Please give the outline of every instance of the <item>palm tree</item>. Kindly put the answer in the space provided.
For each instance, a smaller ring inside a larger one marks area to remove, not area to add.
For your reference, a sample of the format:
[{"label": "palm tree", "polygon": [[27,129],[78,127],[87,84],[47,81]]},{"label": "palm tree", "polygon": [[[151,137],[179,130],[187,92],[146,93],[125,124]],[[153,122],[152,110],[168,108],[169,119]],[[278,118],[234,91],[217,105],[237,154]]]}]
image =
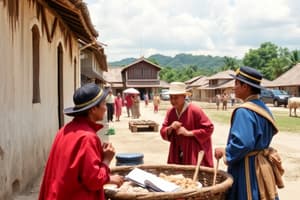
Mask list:
[{"label": "palm tree", "polygon": [[223,62],[224,62],[224,66],[221,68],[223,71],[231,69],[232,70],[236,70],[238,67],[238,63],[236,59],[234,58],[225,56]]},{"label": "palm tree", "polygon": [[289,68],[293,67],[295,65],[300,62],[300,52],[299,50],[296,50],[292,51],[288,59],[290,63]]}]

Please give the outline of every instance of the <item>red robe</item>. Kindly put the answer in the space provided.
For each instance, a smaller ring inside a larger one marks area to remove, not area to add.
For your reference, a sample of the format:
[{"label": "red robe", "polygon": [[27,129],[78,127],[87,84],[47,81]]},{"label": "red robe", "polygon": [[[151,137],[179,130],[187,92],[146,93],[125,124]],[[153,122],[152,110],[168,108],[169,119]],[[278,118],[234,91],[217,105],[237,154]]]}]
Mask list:
[{"label": "red robe", "polygon": [[126,107],[131,108],[133,104],[132,95],[129,95],[129,94],[125,97],[126,103]]},{"label": "red robe", "polygon": [[116,97],[114,101],[115,111],[115,113],[116,117],[120,117],[122,112],[123,100],[121,97]]},{"label": "red robe", "polygon": [[[170,142],[169,152],[168,159],[168,163],[172,164],[176,164],[197,165],[198,152],[203,149],[205,153],[201,165],[211,167],[213,166],[212,143],[211,136],[214,130],[214,126],[204,112],[198,107],[190,103],[186,109],[181,115],[178,120],[175,108],[172,108],[168,110],[160,132],[162,138]],[[194,136],[193,137],[180,135],[176,135],[175,130],[173,130],[171,134],[167,135],[167,128],[171,125],[173,121],[177,121],[181,122],[184,127],[188,130],[193,132]]]},{"label": "red robe", "polygon": [[109,175],[110,171],[108,166],[102,163],[103,153],[101,142],[96,133],[103,126],[92,122],[85,118],[75,117],[72,121],[59,130],[53,144],[45,170],[39,196],[39,200],[64,200],[68,199],[77,200],[105,200],[104,194],[103,185],[109,182]]}]

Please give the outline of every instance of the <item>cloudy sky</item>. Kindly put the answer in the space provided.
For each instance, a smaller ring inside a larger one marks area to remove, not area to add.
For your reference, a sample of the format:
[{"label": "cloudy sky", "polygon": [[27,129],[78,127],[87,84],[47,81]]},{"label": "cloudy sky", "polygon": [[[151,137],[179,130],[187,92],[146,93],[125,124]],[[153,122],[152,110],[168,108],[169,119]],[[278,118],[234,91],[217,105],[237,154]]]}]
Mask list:
[{"label": "cloudy sky", "polygon": [[131,57],[149,56],[158,53],[169,56],[174,56],[179,53],[190,53],[195,55],[230,56],[240,58],[251,48],[258,48],[261,43],[269,41],[281,47],[286,47],[291,50],[300,49],[300,0],[83,0],[87,3],[92,21],[99,33],[98,40],[106,44],[105,50],[109,62],[120,60],[124,58]]}]

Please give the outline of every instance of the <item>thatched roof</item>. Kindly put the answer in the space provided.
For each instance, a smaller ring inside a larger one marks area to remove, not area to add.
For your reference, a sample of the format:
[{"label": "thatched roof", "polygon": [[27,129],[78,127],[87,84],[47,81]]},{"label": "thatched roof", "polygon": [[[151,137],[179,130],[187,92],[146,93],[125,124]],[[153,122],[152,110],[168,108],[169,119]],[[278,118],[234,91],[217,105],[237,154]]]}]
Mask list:
[{"label": "thatched roof", "polygon": [[197,76],[190,79],[184,82],[185,84],[189,85],[193,83],[202,77],[204,76],[199,75],[201,76]]},{"label": "thatched roof", "polygon": [[207,78],[208,80],[219,79],[232,79],[232,76],[228,75],[230,74],[234,74],[236,73],[232,70],[225,70],[227,71],[222,71],[215,74]]},{"label": "thatched roof", "polygon": [[287,71],[283,74],[273,81],[270,83],[266,85],[270,87],[288,86],[300,86],[300,63],[297,64],[289,70]]},{"label": "thatched roof", "polygon": [[61,16],[61,18],[65,23],[78,37],[80,39],[88,43],[94,41],[94,39],[98,37],[98,32],[97,32],[92,24],[87,6],[82,0],[45,0],[45,3],[50,7],[55,10],[55,12]]},{"label": "thatched roof", "polygon": [[212,86],[206,85],[201,86],[196,89],[205,90],[209,90],[222,89],[229,88],[233,88],[235,84],[235,81],[232,77],[232,80],[228,80],[227,82],[217,85]]},{"label": "thatched roof", "polygon": [[188,88],[194,87],[198,87],[208,84],[208,80],[206,76],[203,76],[191,84],[187,86],[189,87]]},{"label": "thatched roof", "polygon": [[272,83],[273,82],[267,79],[263,78],[261,82],[261,85],[264,87],[269,87]]},{"label": "thatched roof", "polygon": [[169,88],[170,86],[171,85],[167,82],[163,80],[160,80],[160,87],[163,88]]},{"label": "thatched roof", "polygon": [[105,80],[110,83],[122,83],[122,79],[121,72],[123,68],[121,67],[109,67],[107,72],[102,73],[104,74],[104,76]]},{"label": "thatched roof", "polygon": [[[227,81],[218,85],[210,86],[207,84],[203,84],[203,85],[198,87],[197,89],[210,90],[218,89],[233,88],[235,85],[235,79],[232,79],[234,78],[230,76],[231,78]],[[268,80],[263,78],[261,84],[262,86],[267,87],[265,86],[271,82],[271,81]],[[207,78],[206,81],[208,81]]]}]

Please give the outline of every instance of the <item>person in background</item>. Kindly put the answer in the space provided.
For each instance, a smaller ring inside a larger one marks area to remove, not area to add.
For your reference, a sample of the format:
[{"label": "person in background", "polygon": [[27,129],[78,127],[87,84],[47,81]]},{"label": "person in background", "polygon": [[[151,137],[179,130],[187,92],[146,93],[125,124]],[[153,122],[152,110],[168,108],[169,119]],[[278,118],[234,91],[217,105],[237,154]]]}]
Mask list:
[{"label": "person in background", "polygon": [[109,122],[113,122],[114,108],[115,97],[114,96],[111,89],[109,89],[109,92],[106,98],[107,114],[107,120],[108,124]]},{"label": "person in background", "polygon": [[222,110],[226,110],[225,111],[227,110],[228,96],[226,92],[224,92],[221,99],[222,99]]},{"label": "person in background", "polygon": [[[279,199],[276,186],[278,180],[279,187],[283,187],[281,176],[283,172],[280,159],[277,153],[269,147],[273,137],[278,131],[271,112],[267,106],[259,99],[260,90],[262,89],[261,85],[262,75],[258,71],[253,68],[247,67],[242,67],[237,70],[235,75],[231,75],[235,80],[235,84],[234,89],[236,97],[244,101],[244,103],[233,111],[231,119],[231,125],[227,142],[226,148],[215,148],[215,158],[218,159],[224,157],[224,161],[228,167],[228,171],[233,177],[234,181],[226,199],[235,200],[245,200],[250,199],[255,200],[266,199],[270,200]],[[276,165],[278,170],[272,171]],[[273,176],[277,173],[276,178]]]},{"label": "person in background", "polygon": [[70,199],[74,200],[91,199],[105,200],[105,197],[103,188],[104,184],[111,183],[120,186],[124,181],[123,177],[116,175],[111,175],[109,165],[115,154],[115,150],[111,143],[102,143],[96,132],[104,126],[96,122],[103,120],[106,110],[105,99],[107,95],[108,91],[99,88],[96,84],[90,83],[83,86],[75,91],[73,98],[75,106],[64,110],[65,115],[74,117],[72,121],[67,124],[58,131],[51,148],[47,163],[45,169],[39,195],[39,200],[63,200]]},{"label": "person in background", "polygon": [[234,92],[231,92],[230,95],[231,103],[231,107],[233,107],[235,103],[235,96]]},{"label": "person in background", "polygon": [[186,95],[188,94],[185,89],[186,87],[184,83],[180,82],[172,82],[169,89],[168,93],[170,96],[170,102],[172,106],[167,112],[165,119],[160,130],[160,133],[163,140],[170,142],[168,160],[169,164],[197,165],[198,153],[199,151],[204,150],[205,154],[201,164],[204,166],[213,167],[212,142],[211,138],[214,128],[213,124],[203,111],[203,110],[194,104],[186,102],[185,99]]},{"label": "person in background", "polygon": [[135,94],[133,95],[132,96],[132,100],[133,104],[132,107],[132,116],[134,119],[138,119],[139,118],[141,114],[140,113],[140,99],[139,94]]},{"label": "person in background", "polygon": [[125,104],[128,118],[129,117],[132,115],[132,108],[133,102],[131,94],[127,94],[125,98]]},{"label": "person in background", "polygon": [[144,96],[145,106],[148,106],[149,100],[149,98],[148,93],[145,93]]},{"label": "person in background", "polygon": [[154,113],[157,113],[159,109],[160,102],[160,98],[159,95],[155,95],[153,98]]},{"label": "person in background", "polygon": [[221,96],[222,95],[218,94],[216,96],[216,102],[217,110],[219,110],[219,106],[221,101]]},{"label": "person in background", "polygon": [[115,99],[114,103],[115,109],[115,111],[116,121],[120,121],[120,117],[122,112],[123,100],[120,93],[118,93],[116,98]]}]

